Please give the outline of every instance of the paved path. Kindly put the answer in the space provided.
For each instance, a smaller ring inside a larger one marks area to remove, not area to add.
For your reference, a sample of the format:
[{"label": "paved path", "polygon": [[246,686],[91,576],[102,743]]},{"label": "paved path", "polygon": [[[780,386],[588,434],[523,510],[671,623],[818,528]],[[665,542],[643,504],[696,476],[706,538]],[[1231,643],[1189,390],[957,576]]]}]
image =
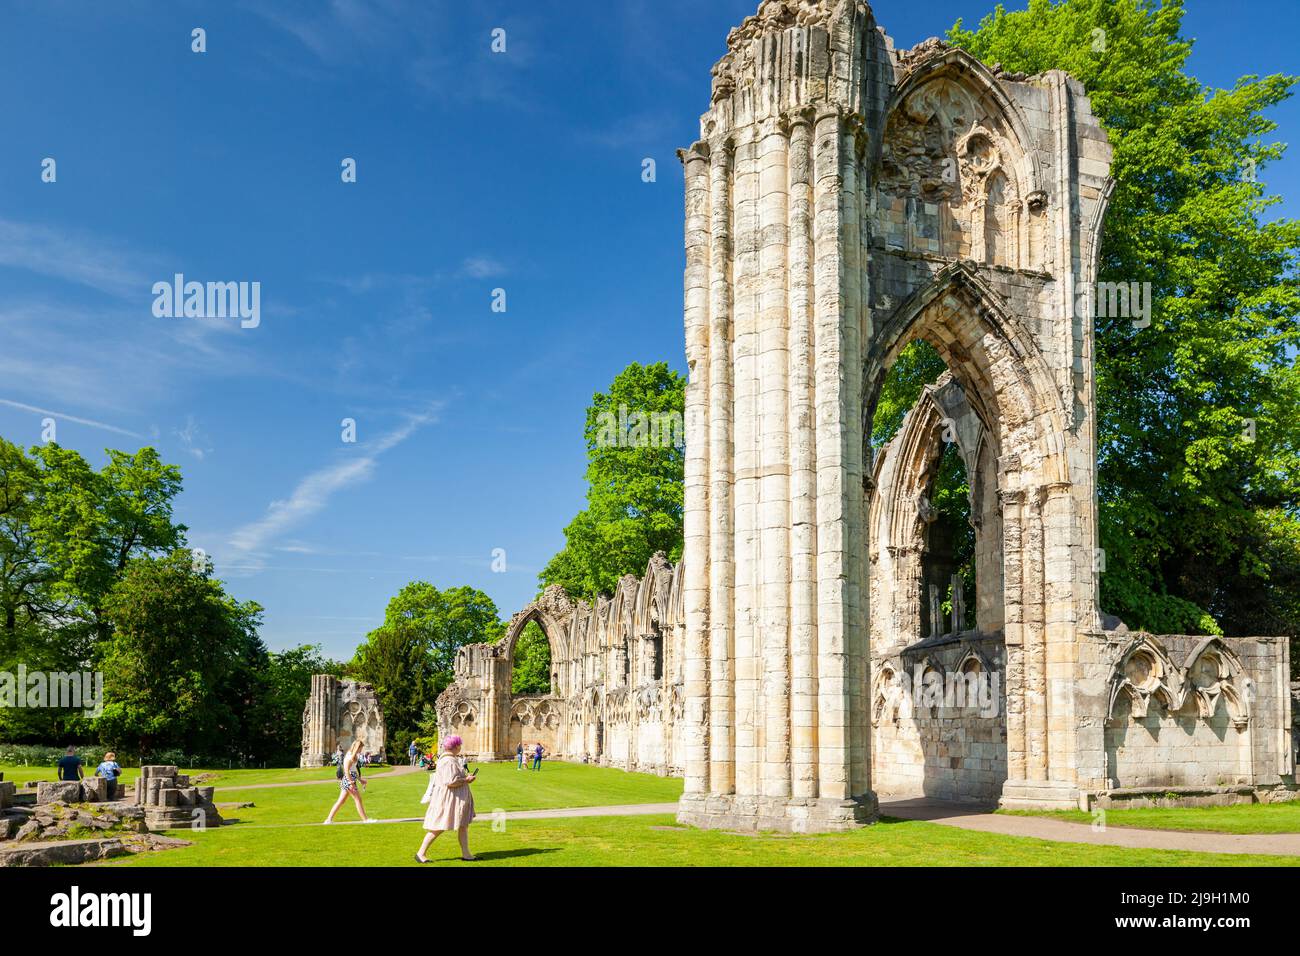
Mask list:
[{"label": "paved path", "polygon": [[[227,783],[205,784],[198,785],[213,785],[218,791],[225,790],[240,790],[265,789],[319,785],[340,786],[336,777],[330,777],[322,779],[254,784]],[[368,775],[364,775],[364,779],[368,781],[406,775],[420,771],[423,768],[407,766],[399,766],[385,772]]]},{"label": "paved path", "polygon": [[1238,854],[1300,855],[1300,833],[1267,834],[1237,834],[1143,829],[1111,826],[1103,830],[1094,830],[1091,825],[1046,817],[994,814],[985,809],[924,799],[881,801],[881,814],[896,818],[925,821],[968,830],[1065,842],[1134,848]]},{"label": "paved path", "polygon": [[[667,803],[594,806],[590,807],[560,808],[517,811],[502,811],[499,817],[495,811],[477,810],[474,823],[490,823],[500,820],[518,820],[586,817],[676,814],[678,803]],[[242,824],[240,829],[314,827],[328,825],[323,823],[276,824]],[[374,823],[383,824],[423,822],[424,816],[393,818],[371,818]],[[337,820],[332,826],[363,825],[363,820]]]}]

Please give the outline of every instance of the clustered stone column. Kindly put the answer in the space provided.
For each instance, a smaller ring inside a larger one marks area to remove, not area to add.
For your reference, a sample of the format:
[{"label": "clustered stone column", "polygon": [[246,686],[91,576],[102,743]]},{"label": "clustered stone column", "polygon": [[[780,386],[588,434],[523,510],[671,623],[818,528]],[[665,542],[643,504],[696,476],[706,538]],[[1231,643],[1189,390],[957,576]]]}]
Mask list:
[{"label": "clustered stone column", "polygon": [[680,816],[688,822],[753,828],[838,829],[864,822],[875,810],[868,778],[869,729],[866,718],[865,533],[862,442],[854,427],[858,417],[860,329],[839,320],[847,300],[861,302],[862,278],[840,279],[860,272],[861,249],[840,237],[859,233],[855,168],[862,146],[855,126],[841,110],[800,107],[700,142],[682,154],[687,178],[686,330],[690,382],[687,395],[686,642],[687,789]]}]

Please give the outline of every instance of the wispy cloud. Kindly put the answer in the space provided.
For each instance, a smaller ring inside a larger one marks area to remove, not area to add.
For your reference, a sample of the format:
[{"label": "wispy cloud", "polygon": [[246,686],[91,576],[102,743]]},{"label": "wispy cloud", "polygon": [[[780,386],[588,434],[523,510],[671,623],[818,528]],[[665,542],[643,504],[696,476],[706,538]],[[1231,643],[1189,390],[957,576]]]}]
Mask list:
[{"label": "wispy cloud", "polygon": [[261,565],[263,553],[284,533],[325,509],[333,497],[343,490],[362,483],[373,477],[383,454],[401,444],[423,427],[437,421],[440,406],[434,405],[423,411],[407,415],[403,424],[370,443],[352,450],[340,460],[311,472],[299,481],[287,499],[270,502],[262,518],[236,529],[227,540],[232,552],[225,556],[230,563],[224,566],[245,569],[255,569]]},{"label": "wispy cloud", "polygon": [[469,278],[480,279],[502,276],[507,272],[503,264],[494,259],[484,256],[476,256],[465,259],[461,268],[461,273]]},{"label": "wispy cloud", "polygon": [[191,415],[187,417],[185,428],[174,430],[174,434],[179,438],[185,450],[201,462],[213,449],[203,447],[203,439],[195,418]]},{"label": "wispy cloud", "polygon": [[147,271],[141,267],[140,253],[118,243],[84,233],[4,219],[0,219],[0,265],[32,272],[41,275],[90,287],[119,298],[145,294],[150,286]]},{"label": "wispy cloud", "polygon": [[7,399],[0,399],[0,404],[17,409],[51,418],[57,421],[66,421],[142,440],[143,436],[135,432],[107,423],[77,416],[66,413],[38,407]]}]

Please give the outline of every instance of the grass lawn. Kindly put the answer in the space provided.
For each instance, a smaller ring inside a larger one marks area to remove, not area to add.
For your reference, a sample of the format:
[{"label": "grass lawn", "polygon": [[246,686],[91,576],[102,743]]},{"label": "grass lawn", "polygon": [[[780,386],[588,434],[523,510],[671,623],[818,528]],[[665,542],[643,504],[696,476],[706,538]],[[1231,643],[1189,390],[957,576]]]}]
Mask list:
[{"label": "grass lawn", "polygon": [[[682,795],[683,780],[577,764],[551,763],[538,772],[516,770],[513,762],[475,765],[479,775],[474,785],[475,807],[483,817],[498,809],[515,810],[674,802]],[[222,813],[248,824],[277,825],[322,822],[339,793],[334,785],[242,790],[218,785],[216,802],[253,802],[256,806]],[[428,773],[420,771],[396,777],[372,780],[362,795],[368,814],[382,819],[422,817],[425,808],[418,802],[428,784]],[[350,800],[338,814],[339,822],[359,819]],[[328,780],[335,779],[331,768]]]},{"label": "grass lawn", "polygon": [[[515,770],[513,764],[484,764],[474,790],[480,821],[472,828],[472,845],[486,866],[948,866],[961,865],[1094,866],[1277,866],[1300,865],[1300,859],[1275,856],[1224,855],[1097,847],[966,831],[924,822],[888,820],[854,833],[807,836],[734,834],[679,828],[671,815],[506,821],[494,829],[491,811],[598,805],[669,802],[681,795],[682,781],[610,769],[552,762],[539,773]],[[194,842],[194,846],[110,861],[104,866],[416,866],[413,855],[424,832],[416,822],[357,825],[355,808],[348,804],[335,827],[319,827],[337,793],[332,787],[303,786],[252,790],[222,789],[218,801],[252,801],[257,805],[223,814],[240,822],[205,833],[171,832]],[[418,800],[428,779],[424,773],[374,780],[366,795],[368,812],[379,818],[418,818],[424,811]],[[430,852],[437,866],[460,866],[455,838],[443,835]]]},{"label": "grass lawn", "polygon": [[[483,862],[472,866],[984,866],[1297,866],[1300,860],[1288,857],[1206,854],[1087,846],[973,832],[922,822],[889,820],[853,833],[809,836],[763,835],[751,836],[677,828],[671,815],[512,821],[497,831],[487,821],[473,825],[470,845]],[[102,866],[416,866],[413,855],[423,833],[418,823],[341,826],[231,827],[192,835],[193,847],[138,855]],[[443,834],[429,851],[433,866],[463,866],[453,834]]]},{"label": "grass lawn", "polygon": [[[1220,807],[1119,809],[1105,811],[1105,826],[1202,832],[1207,831],[1241,834],[1300,833],[1300,800],[1286,803],[1233,805]],[[1079,811],[1018,811],[998,811],[1015,815],[1042,816],[1089,824],[1093,822],[1093,815]]]}]

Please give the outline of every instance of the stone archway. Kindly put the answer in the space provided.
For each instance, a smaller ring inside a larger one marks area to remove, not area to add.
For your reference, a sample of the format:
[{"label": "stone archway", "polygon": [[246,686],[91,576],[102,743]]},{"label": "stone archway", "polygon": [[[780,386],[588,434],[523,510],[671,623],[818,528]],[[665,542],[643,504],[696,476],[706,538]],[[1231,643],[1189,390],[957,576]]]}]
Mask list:
[{"label": "stone archway", "polygon": [[[870,451],[866,441],[881,380],[900,348],[922,335],[938,349],[987,433],[989,451],[977,468],[997,491],[1002,528],[1000,626],[1006,645],[1008,766],[1003,800],[1068,806],[1081,776],[1100,775],[1100,747],[1080,742],[1076,712],[1083,705],[1078,631],[1097,628],[1092,550],[1095,525],[1091,326],[1074,308],[1074,290],[1092,283],[1095,238],[1106,196],[1108,147],[1081,89],[1059,74],[1029,82],[987,68],[936,39],[900,52],[877,27],[868,6],[846,0],[771,1],[730,34],[698,142],[682,152],[686,185],[685,333],[688,368],[685,568],[687,784],[679,819],[707,826],[820,830],[859,826],[876,812],[871,777]],[[982,668],[996,657],[975,646],[955,667]]]}]

